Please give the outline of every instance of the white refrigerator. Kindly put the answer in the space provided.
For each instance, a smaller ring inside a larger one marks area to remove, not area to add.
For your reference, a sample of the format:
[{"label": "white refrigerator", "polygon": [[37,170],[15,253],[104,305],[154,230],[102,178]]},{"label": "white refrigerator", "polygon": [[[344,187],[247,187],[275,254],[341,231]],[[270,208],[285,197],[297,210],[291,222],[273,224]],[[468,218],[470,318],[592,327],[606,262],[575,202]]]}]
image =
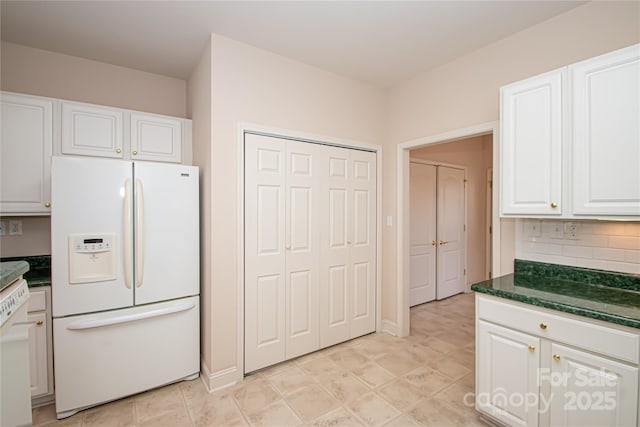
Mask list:
[{"label": "white refrigerator", "polygon": [[198,168],[192,166],[73,157],[52,157],[52,206],[51,215],[52,259],[52,299],[56,411],[59,419],[72,415],[79,410],[183,379],[197,378],[199,371],[199,206]]}]

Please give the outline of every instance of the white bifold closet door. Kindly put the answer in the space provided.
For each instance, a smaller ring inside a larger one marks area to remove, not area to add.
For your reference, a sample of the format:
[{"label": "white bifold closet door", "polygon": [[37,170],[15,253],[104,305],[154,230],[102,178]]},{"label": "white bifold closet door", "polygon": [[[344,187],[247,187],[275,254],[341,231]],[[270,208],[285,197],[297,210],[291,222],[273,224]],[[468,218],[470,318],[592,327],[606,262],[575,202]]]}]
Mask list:
[{"label": "white bifold closet door", "polygon": [[323,180],[321,201],[322,211],[320,226],[322,247],[321,260],[320,319],[320,346],[325,347],[375,331],[376,235],[376,155],[370,152],[334,147],[324,147],[326,163],[326,176]]},{"label": "white bifold closet door", "polygon": [[442,299],[464,291],[465,287],[465,174],[464,170],[451,167],[431,165],[412,161],[410,165],[410,280],[409,291],[410,307],[436,299]]},{"label": "white bifold closet door", "polygon": [[[375,154],[260,135],[246,134],[245,142],[245,372],[250,372],[375,330],[375,220]],[[333,327],[339,327],[341,334],[333,334]]]}]

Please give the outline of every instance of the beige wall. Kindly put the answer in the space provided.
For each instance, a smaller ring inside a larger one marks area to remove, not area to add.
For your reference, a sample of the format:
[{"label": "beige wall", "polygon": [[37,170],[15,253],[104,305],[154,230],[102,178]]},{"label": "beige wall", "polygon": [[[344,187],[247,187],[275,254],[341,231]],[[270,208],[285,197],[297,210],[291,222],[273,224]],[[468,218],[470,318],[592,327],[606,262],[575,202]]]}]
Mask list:
[{"label": "beige wall", "polygon": [[202,285],[211,283],[211,263],[206,261],[211,259],[211,174],[211,78],[211,50],[209,46],[205,51],[188,82],[187,89],[188,96],[187,115],[192,118],[193,158],[193,164],[199,167],[200,179],[200,225],[201,235],[200,242],[201,262],[200,266],[201,286],[201,351],[204,360],[212,360],[212,330],[211,287]]},{"label": "beige wall", "polygon": [[186,81],[82,58],[41,50],[2,41],[0,52],[0,86],[2,90],[78,101],[181,117],[186,117]]},{"label": "beige wall", "polygon": [[[396,148],[399,143],[499,119],[499,86],[636,43],[640,40],[640,2],[591,2],[464,56],[391,89],[388,94],[388,124],[383,167],[383,215],[397,212],[397,169]],[[383,299],[383,318],[397,320],[395,292],[396,264],[396,228],[384,227],[383,240],[383,294],[391,297]],[[514,221],[502,221],[510,236],[514,236]],[[512,239],[508,248],[502,249],[514,251]]]},{"label": "beige wall", "polygon": [[0,238],[0,257],[11,257],[41,255],[48,255],[51,253],[50,234],[50,217],[2,217],[2,221],[18,220],[22,220],[22,235],[5,235]]},{"label": "beige wall", "polygon": [[[242,220],[242,212],[238,212],[238,162],[239,154],[238,135],[239,123],[244,122],[318,135],[354,140],[372,144],[381,144],[385,126],[384,97],[381,91],[372,87],[230,39],[213,35],[211,45],[211,139],[194,135],[194,158],[197,162],[198,152],[206,152],[201,145],[211,144],[208,198],[202,212],[209,212],[211,218],[204,223],[206,244],[211,250],[203,261],[210,264],[210,276],[203,281],[204,306],[210,307],[211,318],[202,331],[211,341],[208,348],[203,351],[204,363],[211,376],[209,385],[213,387],[224,384],[229,376],[241,377],[242,373],[237,363],[239,338],[237,334],[238,255],[238,221]],[[188,86],[206,86],[191,79]],[[194,123],[196,111],[194,104]]]},{"label": "beige wall", "polygon": [[410,157],[467,167],[467,274],[466,281],[468,285],[485,279],[486,209],[486,177],[487,169],[492,167],[492,135],[485,135],[447,143],[428,146],[410,151]]}]

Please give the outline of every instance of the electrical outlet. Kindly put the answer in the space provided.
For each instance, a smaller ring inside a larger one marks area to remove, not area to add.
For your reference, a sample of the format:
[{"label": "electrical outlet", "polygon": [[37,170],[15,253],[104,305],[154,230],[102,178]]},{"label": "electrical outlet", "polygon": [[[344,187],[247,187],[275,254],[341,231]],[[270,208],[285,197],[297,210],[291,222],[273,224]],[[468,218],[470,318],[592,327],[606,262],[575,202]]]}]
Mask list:
[{"label": "electrical outlet", "polygon": [[541,221],[539,220],[525,220],[524,226],[525,228],[525,233],[527,237],[540,237],[541,235]]},{"label": "electrical outlet", "polygon": [[564,224],[564,228],[565,236],[568,239],[574,240],[578,240],[578,224],[576,223],[568,222]]},{"label": "electrical outlet", "polygon": [[557,222],[553,222],[549,223],[549,237],[557,239],[561,239],[565,237],[564,236],[563,227],[561,223]]},{"label": "electrical outlet", "polygon": [[9,235],[22,235],[22,221],[20,220],[10,220],[9,223]]},{"label": "electrical outlet", "polygon": [[1,220],[0,223],[0,236],[3,236],[7,234],[7,221],[5,220]]}]

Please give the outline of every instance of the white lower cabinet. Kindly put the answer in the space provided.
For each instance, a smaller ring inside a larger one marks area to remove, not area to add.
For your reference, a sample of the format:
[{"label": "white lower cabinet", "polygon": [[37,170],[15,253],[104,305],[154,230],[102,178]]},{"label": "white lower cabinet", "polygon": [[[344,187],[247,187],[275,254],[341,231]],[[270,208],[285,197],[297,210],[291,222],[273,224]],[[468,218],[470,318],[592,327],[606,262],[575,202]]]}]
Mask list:
[{"label": "white lower cabinet", "polygon": [[52,350],[52,335],[50,287],[31,288],[28,310],[29,362],[30,366],[31,386],[31,395],[33,400],[33,404],[37,406],[53,400],[53,373]]},{"label": "white lower cabinet", "polygon": [[640,331],[633,329],[580,317],[499,298],[476,294],[477,359],[476,409],[495,422],[510,426],[573,426],[577,427],[596,426],[638,426],[638,396],[640,349]]}]

